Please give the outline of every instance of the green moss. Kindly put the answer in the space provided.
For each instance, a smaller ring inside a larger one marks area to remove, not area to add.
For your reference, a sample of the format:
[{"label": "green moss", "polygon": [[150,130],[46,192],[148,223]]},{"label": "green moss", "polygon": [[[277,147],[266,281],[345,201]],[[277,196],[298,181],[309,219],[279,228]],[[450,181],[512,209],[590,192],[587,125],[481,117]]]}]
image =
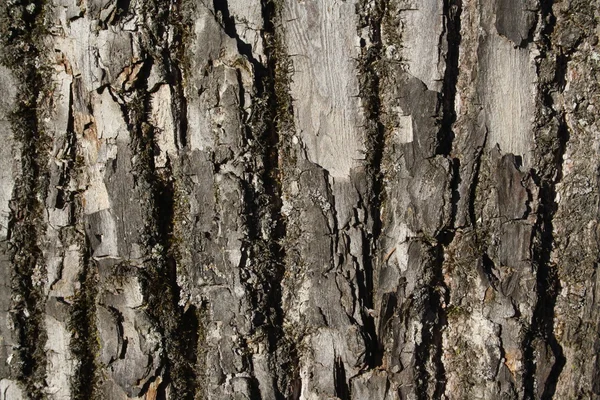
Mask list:
[{"label": "green moss", "polygon": [[466,318],[470,315],[470,312],[464,307],[456,305],[450,305],[450,306],[446,308],[446,315],[449,322],[456,322],[462,320]]}]

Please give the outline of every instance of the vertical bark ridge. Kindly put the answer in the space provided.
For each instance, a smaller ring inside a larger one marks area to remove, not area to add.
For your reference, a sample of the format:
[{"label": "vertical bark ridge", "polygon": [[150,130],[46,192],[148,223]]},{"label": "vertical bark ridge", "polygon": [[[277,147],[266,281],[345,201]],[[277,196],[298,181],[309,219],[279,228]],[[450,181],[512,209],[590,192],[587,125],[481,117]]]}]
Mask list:
[{"label": "vertical bark ridge", "polygon": [[[173,23],[172,10],[180,5],[149,1],[144,4],[146,27],[142,42],[146,60],[136,79],[133,96],[124,106],[124,113],[133,137],[132,146],[136,155],[135,171],[140,185],[146,197],[145,201],[146,225],[144,229],[145,245],[149,253],[144,268],[139,270],[139,277],[147,307],[147,312],[161,336],[161,365],[162,381],[157,389],[158,396],[175,396],[182,399],[194,399],[197,389],[196,359],[199,330],[199,319],[196,307],[191,305],[184,309],[180,302],[180,289],[177,282],[178,248],[180,244],[175,236],[175,231],[181,199],[177,186],[177,178],[174,172],[176,160],[169,154],[165,167],[158,167],[155,163],[156,151],[159,129],[148,119],[151,111],[150,89],[148,82],[152,65],[164,70],[175,101],[171,103],[171,112],[176,123],[176,140],[180,148],[185,146],[187,125],[185,110],[185,102],[180,85],[182,76],[177,60],[181,52],[181,28]],[[170,40],[171,29],[175,31],[173,35],[176,44],[171,46]]]},{"label": "vertical bark ridge", "polygon": [[[455,135],[453,125],[456,121],[456,96],[459,71],[459,55],[461,44],[461,22],[462,0],[443,0],[444,30],[441,35],[441,40],[447,41],[444,47],[440,42],[440,48],[446,48],[444,74],[439,103],[441,109],[440,126],[438,133],[436,153],[451,159],[450,200],[450,215],[447,222],[438,233],[436,239],[437,243],[433,245],[433,273],[430,291],[431,304],[428,308],[435,310],[435,316],[431,322],[431,332],[424,330],[425,336],[422,343],[430,343],[430,349],[426,350],[423,358],[431,357],[435,367],[433,398],[439,398],[446,392],[446,369],[444,364],[443,333],[448,321],[446,306],[450,301],[449,288],[444,279],[444,263],[446,259],[446,250],[454,239],[455,235],[457,215],[458,211],[460,175],[460,158],[454,156],[453,147]],[[426,397],[428,387],[424,387],[421,395]],[[430,379],[424,378],[421,382],[428,382]]]},{"label": "vertical bark ridge", "polygon": [[45,97],[47,77],[41,64],[40,34],[43,24],[43,2],[18,1],[5,9],[9,16],[3,16],[3,44],[5,52],[2,63],[11,68],[18,81],[19,92],[11,119],[12,128],[21,147],[21,175],[16,181],[11,206],[7,238],[11,247],[12,272],[11,277],[13,321],[18,334],[18,359],[12,362],[19,364],[18,379],[28,396],[33,399],[46,399],[44,391],[47,361],[44,347],[47,337],[43,321],[45,305],[43,288],[46,272],[40,241],[45,234],[45,212],[44,201],[47,191],[47,165],[50,141],[41,123],[41,110]]},{"label": "vertical bark ridge", "polygon": [[[59,190],[56,196],[55,208],[63,209],[68,206],[70,211],[69,225],[61,230],[62,241],[71,245],[76,242],[80,256],[74,293],[66,302],[59,291],[54,297],[60,302],[69,304],[69,318],[67,324],[69,331],[69,352],[76,361],[70,376],[70,393],[73,399],[98,399],[99,370],[96,356],[100,350],[96,320],[96,304],[98,292],[97,266],[91,255],[91,247],[85,232],[84,201],[80,190],[85,184],[82,172],[85,167],[82,152],[82,144],[79,139],[83,135],[85,127],[81,126],[80,115],[91,110],[80,109],[89,107],[89,100],[80,98],[81,83],[78,79],[70,83],[68,110],[68,120],[66,128],[67,153],[59,183]],[[51,287],[63,278],[68,278],[63,259],[63,270]]]},{"label": "vertical bark ridge", "polygon": [[[523,340],[525,362],[523,379],[524,379],[525,398],[553,398],[560,375],[566,363],[565,356],[562,347],[556,338],[554,317],[557,298],[561,290],[561,285],[557,266],[551,257],[554,246],[554,216],[557,210],[557,184],[561,182],[563,161],[570,135],[565,119],[564,113],[554,101],[552,93],[564,91],[566,65],[560,65],[565,56],[556,52],[551,38],[557,22],[552,10],[553,0],[540,1],[541,39],[539,45],[542,56],[538,66],[538,74],[542,75],[543,63],[550,63],[554,72],[551,81],[540,80],[539,103],[543,115],[538,122],[537,133],[547,130],[553,133],[549,144],[540,148],[540,160],[538,169],[532,170],[532,174],[539,188],[539,205],[531,245],[532,261],[536,274],[536,287],[537,299],[534,308],[531,326]],[[539,363],[552,362],[548,374],[540,370]],[[544,357],[539,354],[551,353],[551,358]],[[542,350],[543,345],[548,350]]]}]

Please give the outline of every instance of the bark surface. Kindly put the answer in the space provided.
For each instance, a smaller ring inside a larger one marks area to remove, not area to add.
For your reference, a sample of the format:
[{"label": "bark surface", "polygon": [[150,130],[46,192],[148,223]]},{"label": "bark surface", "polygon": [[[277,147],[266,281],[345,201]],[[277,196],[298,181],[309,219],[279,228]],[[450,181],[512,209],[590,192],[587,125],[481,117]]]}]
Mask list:
[{"label": "bark surface", "polygon": [[0,8],[0,400],[43,399],[342,399],[580,399],[600,397],[600,284],[597,268],[600,256],[600,1],[586,0],[6,0]]}]

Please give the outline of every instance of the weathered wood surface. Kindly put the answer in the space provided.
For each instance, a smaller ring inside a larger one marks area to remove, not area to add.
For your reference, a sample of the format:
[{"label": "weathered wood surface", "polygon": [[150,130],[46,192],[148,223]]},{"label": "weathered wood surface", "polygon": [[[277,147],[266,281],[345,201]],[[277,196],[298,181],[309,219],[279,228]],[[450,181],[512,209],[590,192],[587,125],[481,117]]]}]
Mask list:
[{"label": "weathered wood surface", "polygon": [[600,315],[598,311],[600,98],[599,1],[593,0],[34,0],[10,0],[0,5],[0,399],[465,399],[600,398]]}]

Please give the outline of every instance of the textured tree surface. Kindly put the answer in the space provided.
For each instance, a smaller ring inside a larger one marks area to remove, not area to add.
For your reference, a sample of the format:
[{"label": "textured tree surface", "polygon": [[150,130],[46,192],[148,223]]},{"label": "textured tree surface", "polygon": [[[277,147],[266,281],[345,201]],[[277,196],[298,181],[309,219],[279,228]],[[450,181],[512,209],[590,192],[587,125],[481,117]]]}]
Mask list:
[{"label": "textured tree surface", "polygon": [[41,399],[463,399],[600,399],[600,223],[600,0],[2,0],[0,14],[0,400]]}]

